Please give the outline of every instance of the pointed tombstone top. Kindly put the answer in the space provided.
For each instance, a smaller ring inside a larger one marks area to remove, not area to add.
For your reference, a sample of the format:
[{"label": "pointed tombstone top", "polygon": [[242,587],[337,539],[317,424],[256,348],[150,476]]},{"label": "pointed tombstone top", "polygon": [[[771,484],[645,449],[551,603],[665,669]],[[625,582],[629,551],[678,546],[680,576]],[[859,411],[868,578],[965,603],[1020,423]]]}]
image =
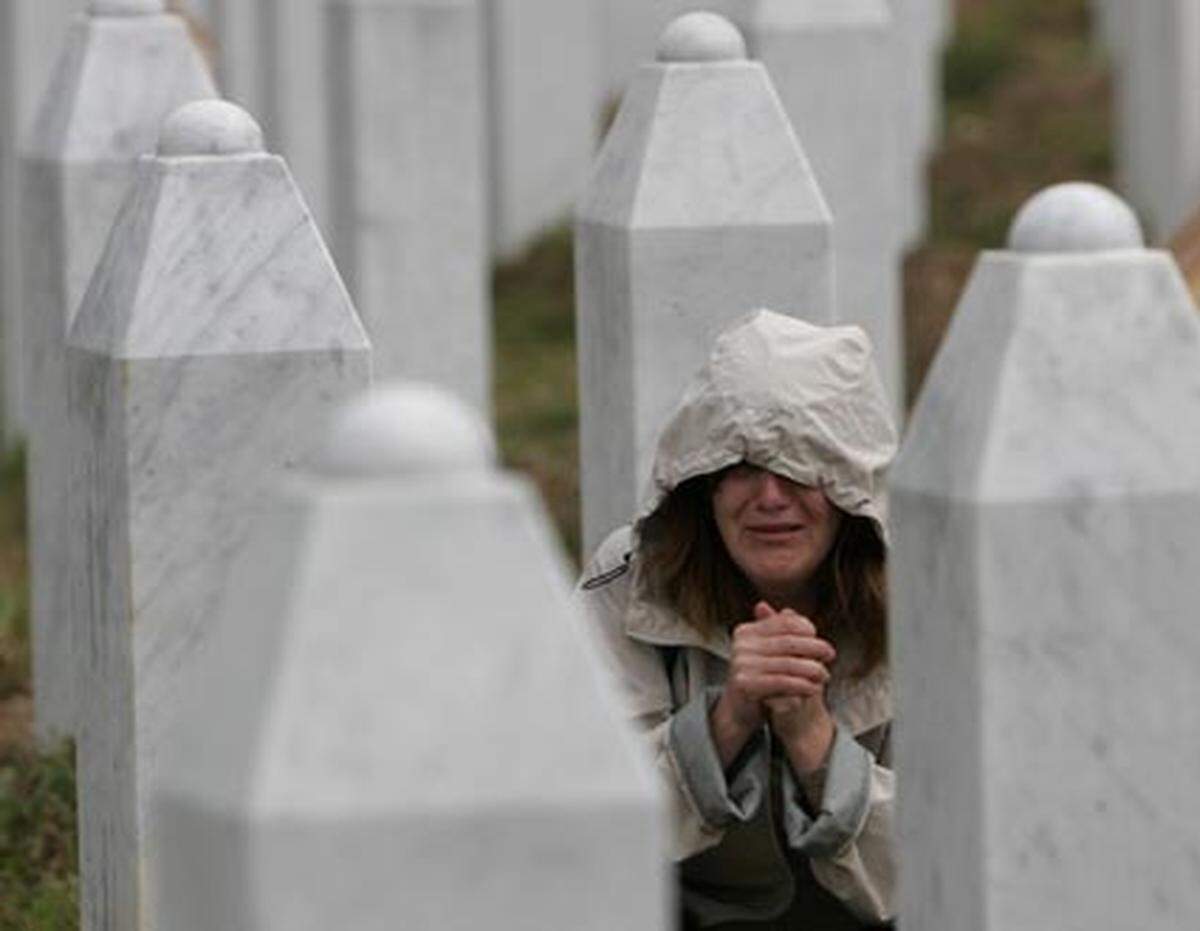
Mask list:
[{"label": "pointed tombstone top", "polygon": [[1196,421],[1193,398],[1200,396],[1200,317],[1170,254],[1146,247],[1134,213],[1113,193],[1089,183],[1052,186],[1031,199],[1014,220],[1008,250],[983,253],[975,267],[910,421],[907,438],[890,473],[890,488],[972,502],[1008,503],[1186,492],[1200,488],[1200,431],[1178,428]]},{"label": "pointed tombstone top", "polygon": [[405,477],[425,474],[443,476],[449,472],[477,472],[491,468],[495,460],[494,442],[482,420],[473,410],[453,396],[430,385],[398,383],[379,388],[350,404],[333,423],[324,443],[309,466],[316,474],[331,478]]},{"label": "pointed tombstone top", "polygon": [[197,101],[180,107],[163,124],[158,147],[158,156],[164,158],[206,156],[223,156],[258,153],[264,152],[263,133],[256,121],[243,109],[227,101],[214,99]]},{"label": "pointed tombstone top", "polygon": [[1049,187],[1029,199],[1016,216],[1008,235],[1008,249],[1013,252],[1051,254],[1094,252],[1145,248],[1144,235],[1134,211],[1118,196],[1104,187],[1086,182],[1070,182]]},{"label": "pointed tombstone top", "polygon": [[368,340],[334,265],[283,159],[264,152],[260,127],[245,111],[225,101],[205,100],[180,106],[162,125],[157,157],[144,156],[70,331],[69,342],[77,348],[123,360],[366,349]]},{"label": "pointed tombstone top", "polygon": [[166,13],[166,5],[164,0],[90,0],[88,11],[91,16],[125,16],[158,15]]},{"label": "pointed tombstone top", "polygon": [[662,33],[657,46],[656,59],[663,63],[702,63],[722,61],[738,61],[747,59],[746,43],[740,31],[727,19],[717,14],[705,12],[693,12],[676,18]]}]

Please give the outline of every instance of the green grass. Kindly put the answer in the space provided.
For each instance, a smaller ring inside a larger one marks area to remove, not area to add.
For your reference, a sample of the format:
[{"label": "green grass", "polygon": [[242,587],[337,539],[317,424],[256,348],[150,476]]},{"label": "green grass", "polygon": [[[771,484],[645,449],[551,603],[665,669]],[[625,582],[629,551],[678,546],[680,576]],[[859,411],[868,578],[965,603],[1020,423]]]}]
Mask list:
[{"label": "green grass", "polygon": [[0,929],[10,931],[63,931],[77,926],[77,849],[75,825],[75,786],[71,747],[40,755],[25,747],[12,745],[0,751]]},{"label": "green grass", "polygon": [[542,490],[568,552],[577,559],[580,542],[579,516],[576,367],[574,345],[574,299],[571,231],[565,227],[547,236],[519,261],[498,269],[495,275],[496,410],[500,447],[506,465],[530,474]]},{"label": "green grass", "polygon": [[[1111,158],[1107,68],[1086,37],[1086,0],[959,0],[958,34],[945,59],[945,137],[931,166],[932,195],[930,240],[908,258],[905,277],[906,331],[910,388],[915,393],[946,326],[979,249],[1001,245],[1013,215],[1025,198],[1047,184],[1075,177],[1110,182]],[[30,693],[22,464],[18,456],[0,464],[0,931],[63,931],[76,927],[76,902],[73,777],[69,750],[39,755],[23,740],[5,740],[5,708],[18,720]],[[571,243],[568,229],[547,235],[524,257],[495,271],[496,414],[502,458],[508,466],[524,471],[538,483],[568,551],[577,558],[579,541],[578,457]]]}]

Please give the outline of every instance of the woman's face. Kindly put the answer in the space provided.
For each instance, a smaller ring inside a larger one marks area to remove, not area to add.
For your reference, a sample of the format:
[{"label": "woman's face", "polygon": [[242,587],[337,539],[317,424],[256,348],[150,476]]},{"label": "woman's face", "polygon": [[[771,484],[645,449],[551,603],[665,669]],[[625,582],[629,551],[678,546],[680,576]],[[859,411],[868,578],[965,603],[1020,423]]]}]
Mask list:
[{"label": "woman's face", "polygon": [[819,568],[832,548],[842,521],[842,512],[832,504],[821,489],[802,485],[757,466],[742,463],[724,472],[713,490],[712,504],[716,524],[729,555],[761,596],[778,609],[786,606],[806,608],[811,593],[809,586]]}]

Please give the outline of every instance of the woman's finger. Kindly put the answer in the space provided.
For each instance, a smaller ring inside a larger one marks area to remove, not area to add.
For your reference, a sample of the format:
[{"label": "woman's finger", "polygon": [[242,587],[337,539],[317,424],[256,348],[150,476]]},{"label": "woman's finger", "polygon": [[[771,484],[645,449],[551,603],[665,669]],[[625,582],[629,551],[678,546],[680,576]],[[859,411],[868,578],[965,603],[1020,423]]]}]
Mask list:
[{"label": "woman's finger", "polygon": [[746,665],[748,670],[759,675],[785,675],[808,679],[819,684],[829,681],[830,673],[824,664],[815,660],[798,658],[790,656],[749,657]]},{"label": "woman's finger", "polygon": [[749,684],[744,692],[758,702],[769,698],[789,696],[807,698],[823,694],[824,685],[802,677],[783,675],[763,674],[748,678]]},{"label": "woman's finger", "polygon": [[786,655],[815,659],[824,663],[832,663],[836,658],[836,649],[827,641],[814,637],[804,637],[788,634],[782,634],[769,637],[745,637],[735,643],[735,651],[753,655],[771,656]]}]

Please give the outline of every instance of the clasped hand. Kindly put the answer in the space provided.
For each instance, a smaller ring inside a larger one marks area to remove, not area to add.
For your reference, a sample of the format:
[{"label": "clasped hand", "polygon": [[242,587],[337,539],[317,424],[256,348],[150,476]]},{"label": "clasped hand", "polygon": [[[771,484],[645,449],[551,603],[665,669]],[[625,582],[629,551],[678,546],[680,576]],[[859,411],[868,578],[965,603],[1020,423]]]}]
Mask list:
[{"label": "clasped hand", "polygon": [[822,766],[833,742],[834,724],[824,699],[824,688],[830,677],[828,668],[837,655],[833,646],[819,637],[811,621],[790,609],[777,611],[763,601],[756,605],[754,619],[738,625],[733,632],[729,674],[721,697],[713,711],[714,732],[724,764],[728,766],[748,737],[766,722],[783,743],[794,767],[806,773]]}]

